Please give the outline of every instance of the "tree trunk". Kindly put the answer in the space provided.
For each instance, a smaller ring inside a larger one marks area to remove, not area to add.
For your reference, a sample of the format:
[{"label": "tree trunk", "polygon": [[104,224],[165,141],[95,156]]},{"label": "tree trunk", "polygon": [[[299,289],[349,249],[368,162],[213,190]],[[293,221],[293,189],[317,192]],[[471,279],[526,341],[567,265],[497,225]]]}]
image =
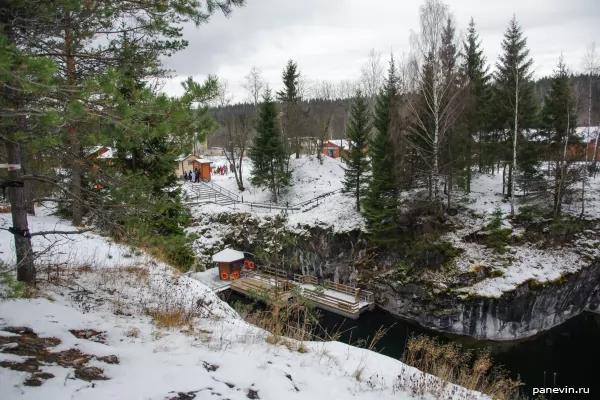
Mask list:
[{"label": "tree trunk", "polygon": [[515,110],[514,123],[513,146],[513,152],[512,167],[510,172],[511,196],[511,215],[514,216],[515,214],[515,179],[514,174],[516,173],[517,161],[517,146],[518,124],[518,117],[519,95],[519,80],[518,71],[515,71],[516,86],[515,91]]},{"label": "tree trunk", "polygon": [[434,77],[432,86],[433,88],[433,100],[434,122],[433,153],[434,151],[433,169],[432,176],[435,207],[439,217],[442,212],[441,207],[441,203],[439,200],[439,186],[440,182],[439,169],[439,127],[440,119],[439,100],[437,90],[438,83],[436,81],[434,72]]},{"label": "tree trunk", "polygon": [[356,188],[356,200],[357,212],[360,212],[360,171],[357,171]]},{"label": "tree trunk", "polygon": [[[24,186],[17,186],[23,182],[21,168],[8,171],[8,180],[15,183],[15,187],[8,187],[8,194],[11,206],[12,221],[14,232],[12,232],[14,236],[17,265],[17,280],[30,283],[35,283],[35,267],[33,261],[33,253],[28,225]],[[20,164],[20,152],[19,145],[12,141],[6,141],[5,143],[8,161],[9,164]]]},{"label": "tree trunk", "polygon": [[[28,214],[35,216],[35,206],[33,200],[35,197],[33,182],[29,181],[24,181],[24,188],[25,206]],[[29,173],[29,160],[27,150],[24,146],[20,146],[21,167],[23,175]]]},{"label": "tree trunk", "polygon": [[[600,135],[600,125],[599,125],[596,138],[595,141],[594,150],[592,156],[593,156],[592,163],[592,170],[595,177],[596,174],[596,169],[597,161],[599,153],[598,151],[599,147]],[[587,153],[587,149],[586,147],[586,151]]]},{"label": "tree trunk", "polygon": [[567,129],[565,135],[565,141],[563,151],[562,159],[560,167],[560,172],[558,184],[557,193],[555,202],[554,218],[560,217],[562,204],[563,188],[565,184],[566,168],[566,164],[568,143],[570,124],[570,114],[571,113],[567,112]]},{"label": "tree trunk", "polygon": [[[12,225],[9,229],[14,237],[17,266],[17,280],[24,282],[35,284],[36,277],[30,233],[28,227],[27,211],[25,201],[25,189],[22,177],[20,146],[15,137],[11,137],[13,132],[19,129],[24,117],[15,117],[14,123],[8,118],[4,122],[3,133],[10,136],[4,140],[8,164],[16,165],[16,168],[8,169],[8,180],[12,185],[8,186],[8,195],[11,207]],[[17,79],[13,85],[1,88],[1,95],[11,108],[18,110],[20,103],[19,83]],[[15,41],[12,22],[12,10],[9,8],[0,14],[0,22],[3,26],[3,32],[9,44],[14,45]]]},{"label": "tree trunk", "polygon": [[[74,226],[82,226],[83,213],[82,204],[76,199],[81,199],[82,187],[82,171],[79,159],[81,155],[81,145],[79,140],[77,128],[72,121],[68,128],[71,149],[71,171],[72,175],[71,184],[71,191],[74,196],[72,203],[72,220]],[[76,84],[76,67],[74,55],[74,44],[71,30],[67,29],[65,32],[66,62],[67,80],[69,87],[73,90]],[[74,95],[72,95],[70,101],[76,100]]]},{"label": "tree trunk", "polygon": [[[469,138],[467,142],[467,146],[466,167],[466,189],[467,193],[471,193],[471,185],[472,173],[471,169],[472,165],[471,166],[472,160],[472,136],[470,132],[469,134]],[[481,174],[481,163],[480,165],[479,171]]]}]

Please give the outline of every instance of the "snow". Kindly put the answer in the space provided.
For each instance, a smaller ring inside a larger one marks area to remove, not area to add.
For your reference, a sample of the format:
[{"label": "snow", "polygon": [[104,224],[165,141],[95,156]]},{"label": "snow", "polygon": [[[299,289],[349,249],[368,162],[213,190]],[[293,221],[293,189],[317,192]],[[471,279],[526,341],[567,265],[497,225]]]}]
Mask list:
[{"label": "snow", "polygon": [[[580,249],[560,248],[545,250],[526,245],[520,246],[509,246],[509,253],[501,256],[482,245],[466,242],[462,239],[488,225],[495,210],[499,209],[503,213],[502,228],[511,228],[516,236],[523,231],[512,226],[506,217],[510,214],[510,202],[505,199],[502,193],[502,173],[493,175],[473,173],[471,194],[455,192],[455,199],[467,209],[452,220],[460,227],[458,231],[446,234],[444,238],[451,241],[454,246],[463,250],[456,263],[459,272],[470,272],[479,267],[484,266],[500,272],[502,276],[487,279],[463,290],[464,292],[488,297],[497,297],[532,279],[541,283],[555,280],[561,276],[589,265],[589,260],[600,256],[599,244],[586,236],[577,239]],[[294,205],[331,191],[341,189],[344,173],[342,160],[323,156],[323,165],[314,157],[291,158],[290,163],[293,173],[294,185],[282,195],[279,204]],[[361,215],[355,211],[355,200],[347,194],[337,192],[320,200],[318,206],[306,212],[288,211],[286,230],[302,235],[308,225],[331,229],[335,232],[345,232],[364,228],[364,222]],[[201,237],[193,246],[203,265],[207,265],[207,257],[224,243],[223,238],[232,232],[231,226],[206,219],[211,215],[223,213],[237,214],[248,213],[257,218],[273,217],[283,211],[251,207],[247,205],[223,206],[215,203],[192,207],[192,213],[200,225],[188,231],[200,233]],[[245,203],[269,203],[271,192],[253,187],[249,182],[252,165],[246,158],[243,165],[245,192],[239,192],[233,174],[212,176],[214,183],[243,197]],[[600,219],[600,176],[589,179],[586,189],[586,202],[585,217],[589,219]],[[577,193],[572,201],[563,203],[564,213],[579,217],[581,211]],[[517,214],[522,206],[531,204],[528,198],[523,199],[518,191],[515,207]],[[227,165],[226,157],[211,157],[216,165]],[[410,197],[416,194],[411,192],[403,195]],[[185,184],[184,191],[189,189],[189,184]]]},{"label": "snow", "polygon": [[231,282],[221,280],[218,268],[210,268],[205,271],[199,272],[190,273],[189,276],[194,279],[197,280],[208,287],[213,291],[218,292],[226,289],[231,286]]},{"label": "snow", "polygon": [[[555,281],[564,275],[575,272],[589,265],[591,261],[600,256],[600,241],[595,241],[586,235],[576,238],[577,248],[563,248],[539,249],[532,245],[509,245],[507,254],[499,255],[482,245],[466,242],[463,238],[481,229],[490,222],[492,213],[498,208],[502,213],[502,229],[509,228],[513,230],[513,235],[521,235],[523,229],[517,229],[506,219],[510,213],[510,202],[503,199],[502,192],[502,174],[492,175],[479,174],[474,176],[472,184],[472,193],[462,199],[468,210],[475,213],[475,217],[466,213],[461,213],[452,221],[463,227],[454,232],[448,233],[444,237],[452,242],[455,247],[464,250],[455,263],[460,272],[470,272],[484,266],[500,272],[501,276],[486,279],[471,286],[456,291],[486,297],[497,298],[530,280],[542,283]],[[589,186],[586,190],[586,208],[585,217],[589,219],[600,219],[600,177],[588,179]],[[578,216],[581,212],[581,201],[576,199],[569,204],[563,204],[563,213]],[[525,203],[518,197],[515,206],[517,214],[521,207],[532,203]]]},{"label": "snow", "polygon": [[94,154],[99,151],[103,149],[106,149],[107,151],[101,154],[96,158],[101,159],[109,159],[116,158],[117,154],[117,149],[111,147],[103,146],[95,146],[89,150],[89,154]]},{"label": "snow", "polygon": [[[342,188],[344,175],[343,164],[340,158],[334,159],[327,156],[323,156],[321,165],[316,157],[290,158],[290,168],[292,169],[293,185],[282,193],[277,205],[291,207],[331,192],[338,191],[326,197],[319,199],[318,206],[305,212],[288,210],[288,225],[292,228],[307,225],[319,225],[323,227],[330,227],[337,232],[345,232],[364,228],[364,223],[361,215],[356,211],[354,198],[350,195],[339,192]],[[272,216],[281,213],[281,209],[274,209],[251,207],[249,203],[271,204],[271,195],[270,191],[252,186],[250,180],[252,165],[250,159],[244,159],[242,170],[245,189],[243,192],[239,190],[233,174],[223,175],[213,175],[211,179],[213,183],[239,196],[245,204],[239,204],[227,206],[216,204],[209,204],[193,207],[193,216],[198,217],[202,214],[216,214],[224,212],[239,213],[249,213],[263,217]],[[229,165],[228,160],[224,157],[205,157],[217,167]],[[190,186],[194,184],[187,183],[183,186],[184,196],[188,194],[193,197]]]},{"label": "snow", "polygon": [[[88,382],[75,378],[74,367],[43,363],[39,369],[54,375],[37,388],[23,385],[29,373],[0,367],[0,397],[4,399],[38,400],[43,399],[151,399],[161,400],[179,396],[178,392],[195,392],[198,399],[213,398],[246,399],[251,388],[264,400],[295,399],[326,400],[351,398],[405,400],[414,398],[405,387],[399,390],[395,383],[399,376],[404,383],[426,375],[386,356],[337,342],[308,342],[303,344],[307,352],[296,351],[298,343],[287,339],[287,346],[267,344],[268,333],[244,322],[234,310],[216,296],[207,286],[143,254],[130,255],[131,249],[111,242],[89,231],[83,235],[34,237],[36,251],[51,242],[54,248],[38,261],[40,277],[48,264],[64,262],[56,282],[41,279],[38,284],[39,298],[0,301],[0,335],[7,340],[17,340],[19,336],[1,330],[8,326],[27,326],[41,337],[58,339],[62,342],[48,351],[57,352],[75,349],[95,357],[87,365],[102,369],[108,380]],[[188,314],[191,322],[180,328],[161,328],[149,316],[176,311]],[[32,231],[53,229],[75,230],[69,223],[50,216],[31,217]],[[105,343],[78,338],[68,331],[74,329],[103,331]],[[486,398],[448,384],[444,388],[449,399]],[[2,229],[0,236],[2,261],[11,262],[11,235]],[[22,362],[26,358],[8,353],[0,350],[0,361]],[[116,355],[120,364],[107,364],[96,357]],[[1,214],[2,221],[8,221],[9,215]],[[362,378],[356,379],[357,370]]]},{"label": "snow", "polygon": [[240,260],[245,258],[244,254],[243,252],[227,248],[213,255],[213,262],[218,263],[228,263]]}]

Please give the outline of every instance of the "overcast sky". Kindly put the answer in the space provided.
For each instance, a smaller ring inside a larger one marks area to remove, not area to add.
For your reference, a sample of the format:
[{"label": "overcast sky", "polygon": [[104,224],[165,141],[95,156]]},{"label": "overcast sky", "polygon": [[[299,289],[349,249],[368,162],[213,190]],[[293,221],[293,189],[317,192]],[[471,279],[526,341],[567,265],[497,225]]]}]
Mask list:
[{"label": "overcast sky", "polygon": [[[193,26],[185,27],[184,36],[190,42],[187,49],[166,60],[166,65],[175,72],[176,78],[167,82],[163,90],[170,95],[180,95],[182,91],[179,82],[189,75],[200,81],[210,74],[226,79],[237,101],[245,100],[247,96],[241,84],[253,65],[261,68],[265,79],[273,89],[280,90],[282,70],[289,59],[296,61],[303,75],[312,80],[326,80],[337,84],[340,80],[357,78],[371,48],[382,53],[385,62],[391,50],[398,55],[410,52],[409,38],[411,30],[418,30],[420,0],[248,0],[244,8],[234,10],[229,19],[216,14],[208,24],[197,28]],[[600,0],[446,0],[454,16],[459,34],[465,33],[470,17],[474,18],[489,63],[494,65],[501,50],[502,36],[511,17],[515,14],[525,33],[534,63],[535,76],[551,75],[561,51],[572,70],[579,70],[586,47],[594,40],[600,40]]]}]

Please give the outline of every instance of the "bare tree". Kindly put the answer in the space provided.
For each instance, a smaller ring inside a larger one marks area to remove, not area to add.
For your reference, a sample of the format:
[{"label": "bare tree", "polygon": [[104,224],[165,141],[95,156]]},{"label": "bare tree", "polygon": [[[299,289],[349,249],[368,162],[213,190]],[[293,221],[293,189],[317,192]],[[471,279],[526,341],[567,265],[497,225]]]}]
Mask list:
[{"label": "bare tree", "polygon": [[374,49],[370,49],[366,63],[361,68],[360,82],[365,95],[372,103],[382,87],[384,79],[384,68],[381,59],[381,54]]},{"label": "bare tree", "polygon": [[313,140],[315,145],[316,155],[320,163],[322,163],[322,151],[324,144],[328,137],[330,132],[333,118],[334,108],[334,100],[336,97],[336,88],[332,83],[325,81],[316,82],[314,86],[314,94],[317,99],[319,99],[319,108],[313,111],[313,116],[316,127],[317,136]]},{"label": "bare tree", "polygon": [[341,80],[338,84],[335,90],[336,98],[339,99],[352,99],[357,90],[361,85],[359,81],[351,80]]},{"label": "bare tree", "polygon": [[442,53],[443,47],[442,34],[448,20],[448,13],[447,6],[438,0],[427,0],[421,8],[420,15],[421,27],[418,33],[413,32],[411,39],[413,48],[412,61],[412,72],[418,75],[419,83],[418,90],[419,96],[409,96],[408,104],[415,121],[411,126],[412,139],[410,145],[420,156],[424,162],[430,179],[431,195],[439,215],[442,215],[442,203],[440,199],[440,170],[441,144],[443,140],[456,118],[456,97],[459,91],[451,91],[449,86],[454,85],[454,80],[444,76],[444,69],[442,63]]},{"label": "bare tree", "polygon": [[239,190],[244,192],[243,175],[243,160],[249,141],[252,132],[254,128],[254,118],[251,107],[245,106],[227,111],[225,119],[226,131],[226,141],[225,154],[228,161],[232,168]]},{"label": "bare tree", "polygon": [[249,97],[253,103],[255,107],[258,107],[259,100],[265,87],[265,82],[262,76],[262,72],[260,68],[253,66],[250,71],[248,75],[246,75],[243,85],[244,89],[248,92]]}]

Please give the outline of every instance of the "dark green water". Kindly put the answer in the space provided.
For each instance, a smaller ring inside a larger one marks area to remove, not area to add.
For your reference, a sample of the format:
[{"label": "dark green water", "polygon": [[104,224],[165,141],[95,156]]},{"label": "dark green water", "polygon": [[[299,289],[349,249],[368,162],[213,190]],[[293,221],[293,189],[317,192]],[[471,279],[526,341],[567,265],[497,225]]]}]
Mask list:
[{"label": "dark green water", "polygon": [[[426,334],[445,342],[452,341],[472,349],[489,348],[496,363],[504,366],[514,380],[518,377],[526,384],[522,389],[525,395],[531,396],[533,388],[559,387],[589,388],[589,394],[553,394],[551,400],[600,398],[600,314],[585,313],[568,321],[561,325],[527,340],[508,342],[478,341],[468,337],[444,334],[423,328],[407,321],[401,320],[382,310],[377,309],[362,315],[358,320],[349,320],[332,313],[322,311],[321,325],[330,332],[342,332],[341,342],[362,346],[370,342],[376,331],[381,328],[388,329],[387,333],[376,345],[376,351],[387,356],[398,359],[402,356],[409,336],[415,334]],[[229,294],[226,300],[231,304],[238,301],[249,303],[248,299],[235,294]],[[550,394],[545,399],[550,400]]]}]

